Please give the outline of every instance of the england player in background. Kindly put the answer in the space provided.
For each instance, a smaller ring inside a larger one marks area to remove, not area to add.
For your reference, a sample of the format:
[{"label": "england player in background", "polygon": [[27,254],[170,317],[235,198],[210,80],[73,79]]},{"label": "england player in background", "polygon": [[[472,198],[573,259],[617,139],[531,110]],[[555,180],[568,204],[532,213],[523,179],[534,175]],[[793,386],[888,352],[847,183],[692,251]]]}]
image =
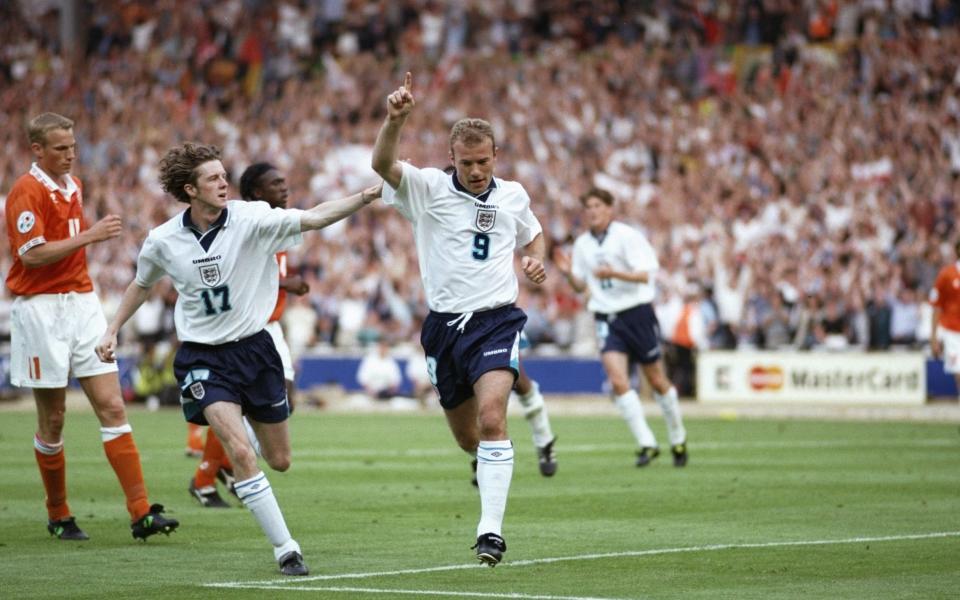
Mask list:
[{"label": "england player in background", "polygon": [[615,402],[637,441],[639,448],[636,464],[639,468],[648,465],[660,452],[655,436],[647,424],[637,391],[631,388],[629,372],[632,361],[639,363],[643,374],[654,390],[654,397],[664,414],[675,467],[684,467],[687,463],[686,432],[682,421],[676,389],[666,377],[661,358],[658,322],[652,306],[656,291],[655,278],[659,264],[652,247],[640,231],[614,219],[613,196],[606,190],[593,188],[581,197],[589,230],[580,235],[574,243],[572,259],[559,250],[554,253],[554,264],[577,292],[589,291],[588,309],[594,313],[603,366],[615,396]]},{"label": "england player in background", "polygon": [[453,126],[450,137],[450,156],[456,170],[452,176],[433,168],[420,169],[396,159],[400,132],[415,103],[411,88],[412,76],[407,72],[403,85],[387,97],[387,115],[375,143],[372,165],[388,184],[384,189],[384,202],[395,206],[413,225],[420,270],[430,312],[423,325],[421,339],[431,376],[451,430],[461,448],[476,456],[481,510],[476,542],[477,558],[492,567],[501,561],[506,545],[502,535],[502,525],[513,468],[513,447],[506,430],[506,406],[519,369],[519,336],[527,317],[515,304],[519,289],[514,267],[514,251],[522,247],[521,268],[528,279],[540,285],[546,278],[543,264],[545,249],[541,226],[530,209],[530,199],[520,183],[495,179],[496,148],[492,127],[482,119],[462,119]]},{"label": "england player in background", "polygon": [[284,472],[290,465],[290,442],[286,420],[289,414],[282,364],[271,336],[264,329],[277,300],[278,268],[275,254],[302,241],[302,231],[320,229],[352,214],[380,196],[380,185],[349,197],[324,203],[306,211],[273,209],[263,202],[228,201],[227,177],[217,147],[187,142],[168,151],[160,162],[160,183],[165,191],[190,207],[150,232],[139,253],[136,277],[126,290],[116,314],[96,349],[103,361],[114,361],[118,331],[148,297],[150,290],[164,274],[170,277],[179,295],[175,309],[175,325],[181,344],[173,366],[182,388],[182,407],[187,421],[211,425],[233,464],[236,494],[253,514],[269,540],[283,575],[307,575],[299,544],[291,537],[269,482],[258,466],[256,453],[244,426],[242,415],[247,415],[262,449],[262,455],[273,469]]}]

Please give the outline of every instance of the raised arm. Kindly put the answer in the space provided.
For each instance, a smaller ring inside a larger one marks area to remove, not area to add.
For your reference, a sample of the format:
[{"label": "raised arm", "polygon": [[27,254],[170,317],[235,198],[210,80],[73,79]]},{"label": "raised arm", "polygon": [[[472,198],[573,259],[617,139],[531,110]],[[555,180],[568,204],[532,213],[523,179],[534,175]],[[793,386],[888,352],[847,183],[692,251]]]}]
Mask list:
[{"label": "raised arm", "polygon": [[396,188],[400,185],[402,174],[402,167],[397,157],[397,149],[401,130],[415,103],[412,91],[412,73],[406,72],[403,85],[393,92],[387,98],[387,116],[379,131],[373,151],[372,162],[372,167],[391,187]]},{"label": "raised arm", "polygon": [[303,212],[301,218],[301,231],[307,231],[321,229],[350,215],[380,197],[382,190],[382,183],[364,189],[361,193],[336,200],[325,202]]},{"label": "raised arm", "polygon": [[122,225],[121,218],[116,215],[109,215],[87,229],[75,236],[60,240],[44,243],[29,250],[21,256],[21,261],[26,268],[35,268],[51,264],[64,258],[77,250],[90,244],[114,238],[120,235],[122,231]]},{"label": "raised arm", "polygon": [[134,281],[127,286],[116,314],[95,349],[97,356],[104,362],[116,362],[117,334],[128,319],[132,316],[148,297],[152,288],[143,288]]}]

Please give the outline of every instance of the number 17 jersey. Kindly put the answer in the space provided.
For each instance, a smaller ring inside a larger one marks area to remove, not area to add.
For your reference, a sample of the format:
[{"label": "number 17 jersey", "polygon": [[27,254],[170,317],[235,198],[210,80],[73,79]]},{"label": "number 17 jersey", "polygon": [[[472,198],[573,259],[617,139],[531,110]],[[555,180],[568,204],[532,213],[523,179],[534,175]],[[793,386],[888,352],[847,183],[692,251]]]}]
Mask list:
[{"label": "number 17 jersey", "polygon": [[271,209],[267,203],[231,200],[215,223],[202,235],[193,227],[189,211],[184,211],[150,232],[141,249],[137,265],[136,284],[145,288],[152,287],[164,274],[169,275],[178,294],[173,316],[179,341],[217,345],[249,337],[264,329],[277,301],[279,270],[275,254],[302,241],[300,218],[302,211],[295,209]]}]

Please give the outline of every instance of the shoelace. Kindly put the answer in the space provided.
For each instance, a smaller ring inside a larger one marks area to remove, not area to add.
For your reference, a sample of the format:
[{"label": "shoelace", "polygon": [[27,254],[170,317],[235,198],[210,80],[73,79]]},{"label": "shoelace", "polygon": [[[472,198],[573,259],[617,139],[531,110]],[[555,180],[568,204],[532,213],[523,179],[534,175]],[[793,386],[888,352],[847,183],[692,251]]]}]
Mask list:
[{"label": "shoelace", "polygon": [[472,317],[474,313],[472,312],[466,312],[461,314],[456,318],[447,322],[446,324],[448,327],[458,324],[457,329],[460,333],[464,332],[465,327]]}]

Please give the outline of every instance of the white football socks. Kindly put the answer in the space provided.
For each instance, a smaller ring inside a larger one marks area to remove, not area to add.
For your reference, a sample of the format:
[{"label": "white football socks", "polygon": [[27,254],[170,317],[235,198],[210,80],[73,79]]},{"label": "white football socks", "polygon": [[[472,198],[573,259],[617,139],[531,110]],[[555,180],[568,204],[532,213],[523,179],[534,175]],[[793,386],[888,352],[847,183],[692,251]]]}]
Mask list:
[{"label": "white football socks", "polygon": [[526,419],[531,426],[534,444],[539,448],[546,446],[554,438],[543,397],[540,392],[539,385],[536,381],[532,381],[532,389],[525,395],[519,394],[517,395]]},{"label": "white football socks", "polygon": [[641,448],[652,447],[657,447],[656,439],[645,418],[643,409],[638,395],[635,390],[631,389],[624,394],[615,398],[615,402],[628,426],[636,439],[638,444]]},{"label": "white football socks", "polygon": [[262,471],[250,478],[235,483],[235,491],[242,502],[252,513],[273,547],[275,559],[278,560],[290,551],[301,552],[298,544],[291,536],[269,482]]},{"label": "white football socks", "polygon": [[654,392],[653,396],[655,400],[661,408],[668,431],[668,435],[671,445],[677,445],[685,442],[686,438],[686,432],[684,427],[680,410],[677,391],[675,387],[671,386],[667,393],[663,395]]},{"label": "white football socks", "polygon": [[514,459],[514,452],[511,440],[501,440],[499,441],[480,441],[477,452],[477,479],[481,502],[481,515],[477,530],[477,536],[487,533],[502,534],[502,526],[513,469]]}]

